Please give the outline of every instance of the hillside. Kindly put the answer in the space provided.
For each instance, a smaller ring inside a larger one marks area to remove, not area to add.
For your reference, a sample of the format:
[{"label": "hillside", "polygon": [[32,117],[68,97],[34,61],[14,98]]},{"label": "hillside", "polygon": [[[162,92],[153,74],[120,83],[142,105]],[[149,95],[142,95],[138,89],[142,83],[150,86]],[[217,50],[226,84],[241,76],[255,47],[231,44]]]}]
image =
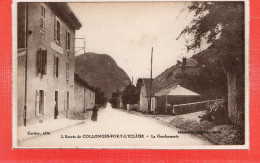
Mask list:
[{"label": "hillside", "polygon": [[114,93],[117,89],[122,91],[124,87],[130,83],[130,80],[128,76],[124,70],[117,65],[113,58],[106,54],[86,53],[75,57],[75,73],[79,74],[82,78],[91,84],[102,89],[106,94],[106,95],[109,99],[110,98],[113,91]]},{"label": "hillside", "polygon": [[214,48],[211,47],[207,49],[191,57],[191,58],[195,59],[198,63],[198,67],[187,67],[183,70],[181,69],[181,65],[177,65],[175,64],[171,67],[167,69],[155,78],[153,82],[153,92],[156,92],[172,84],[179,84],[185,87],[202,95],[206,99],[213,98],[211,99],[217,98],[221,98],[226,95],[227,88],[226,87],[227,83],[225,75],[215,54],[216,52]]}]

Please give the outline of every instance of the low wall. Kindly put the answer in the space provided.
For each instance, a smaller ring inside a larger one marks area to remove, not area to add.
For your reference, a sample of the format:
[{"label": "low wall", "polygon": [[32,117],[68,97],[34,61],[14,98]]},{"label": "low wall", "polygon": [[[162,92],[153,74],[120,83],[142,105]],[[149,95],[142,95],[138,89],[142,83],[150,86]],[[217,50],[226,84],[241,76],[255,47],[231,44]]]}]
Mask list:
[{"label": "low wall", "polygon": [[172,112],[174,114],[178,114],[176,115],[190,113],[199,111],[204,110],[205,110],[213,103],[217,101],[223,101],[223,99],[218,99],[216,100],[203,101],[199,102],[191,103],[176,105],[173,105]]}]

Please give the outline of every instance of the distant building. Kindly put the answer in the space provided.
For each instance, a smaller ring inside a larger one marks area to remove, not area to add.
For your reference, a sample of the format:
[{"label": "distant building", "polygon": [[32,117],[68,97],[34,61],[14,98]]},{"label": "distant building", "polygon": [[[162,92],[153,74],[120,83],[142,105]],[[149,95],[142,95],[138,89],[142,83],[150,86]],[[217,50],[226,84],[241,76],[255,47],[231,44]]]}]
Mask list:
[{"label": "distant building", "polygon": [[184,58],[183,58],[182,62],[183,63],[175,65],[178,67],[174,70],[174,75],[178,74],[177,75],[177,76],[180,75],[199,75],[199,72],[200,68],[198,63],[195,59],[191,58],[188,59]]},{"label": "distant building", "polygon": [[81,28],[81,24],[70,8],[67,3],[61,2],[31,2],[27,3],[23,2],[19,2],[17,8],[17,21],[18,59],[17,70],[18,76],[17,84],[18,88],[17,101],[18,125],[46,119],[49,118],[55,119],[65,116],[67,111],[71,109],[74,105],[74,80],[75,58],[74,53],[75,31]]},{"label": "distant building", "polygon": [[194,59],[193,58],[189,58],[188,60],[187,58],[186,65],[184,66],[189,67],[194,67],[198,66],[198,62]]},{"label": "distant building", "polygon": [[155,100],[152,94],[152,101],[150,104],[150,93],[151,79],[147,78],[140,78],[139,80],[138,78],[137,84],[137,88],[141,89],[140,90],[140,94],[139,92],[140,97],[139,104],[139,110],[142,112],[149,112],[149,108],[150,106],[148,105],[151,105],[151,112],[155,112]]},{"label": "distant building", "polygon": [[75,112],[84,112],[87,110],[94,108],[95,102],[95,87],[91,85],[87,82],[82,79],[78,74],[75,74],[75,79],[74,77],[75,85],[75,91],[74,95],[75,99],[75,106],[72,111]]}]

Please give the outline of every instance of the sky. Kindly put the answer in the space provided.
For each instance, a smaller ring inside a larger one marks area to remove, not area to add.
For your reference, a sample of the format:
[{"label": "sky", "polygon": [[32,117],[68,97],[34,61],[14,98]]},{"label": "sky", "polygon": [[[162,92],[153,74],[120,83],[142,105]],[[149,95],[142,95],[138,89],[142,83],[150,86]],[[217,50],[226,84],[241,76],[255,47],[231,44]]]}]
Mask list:
[{"label": "sky", "polygon": [[[177,59],[181,60],[182,56],[190,57],[192,52],[188,54],[185,47],[185,39],[176,40],[176,39],[184,28],[190,23],[192,16],[187,10],[182,10],[189,4],[186,2],[111,2],[106,3],[102,2],[98,3],[88,2],[83,3],[69,3],[71,8],[82,24],[82,28],[76,32],[76,37],[86,37],[86,52],[92,52],[102,54],[108,54],[117,62],[118,66],[125,70],[129,77],[133,77],[135,82],[139,78],[150,78],[151,58],[151,50],[153,46],[153,77],[157,76],[168,68],[176,64]],[[82,41],[76,40],[76,46],[82,46]],[[82,50],[77,54],[83,54]]]}]

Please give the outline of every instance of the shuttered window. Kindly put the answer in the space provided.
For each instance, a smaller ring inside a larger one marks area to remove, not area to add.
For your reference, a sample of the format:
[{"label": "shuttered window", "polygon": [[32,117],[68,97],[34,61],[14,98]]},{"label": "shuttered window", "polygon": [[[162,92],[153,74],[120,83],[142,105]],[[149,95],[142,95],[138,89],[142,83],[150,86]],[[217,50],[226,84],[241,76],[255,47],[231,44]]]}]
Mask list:
[{"label": "shuttered window", "polygon": [[45,30],[46,26],[46,16],[45,13],[46,15],[45,11],[45,7],[43,6],[41,6],[41,29],[44,30]]},{"label": "shuttered window", "polygon": [[42,48],[40,48],[37,52],[37,57],[36,55],[37,60],[36,65],[37,63],[37,70],[38,74],[39,74],[43,75],[47,73],[47,50],[45,50]]},{"label": "shuttered window", "polygon": [[59,45],[61,44],[61,33],[62,35],[61,30],[61,24],[59,20],[58,20],[56,16],[54,19],[54,38]]},{"label": "shuttered window", "polygon": [[54,60],[53,73],[54,77],[58,78],[59,72],[59,58],[54,55]]},{"label": "shuttered window", "polygon": [[70,41],[71,43],[71,39],[70,32],[69,31],[66,31],[66,48],[69,52],[71,48]]}]

